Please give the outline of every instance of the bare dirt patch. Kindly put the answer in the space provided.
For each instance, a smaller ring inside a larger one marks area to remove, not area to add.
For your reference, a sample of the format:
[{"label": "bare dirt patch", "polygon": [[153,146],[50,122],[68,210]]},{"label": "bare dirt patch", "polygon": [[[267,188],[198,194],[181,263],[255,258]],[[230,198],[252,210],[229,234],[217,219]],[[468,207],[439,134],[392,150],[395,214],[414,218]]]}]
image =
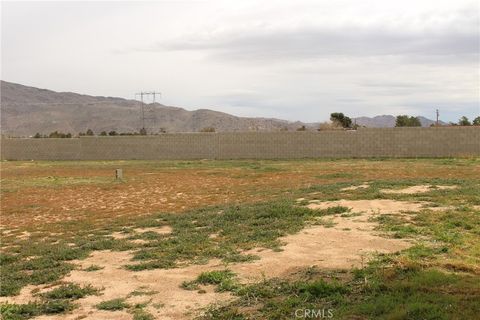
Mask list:
[{"label": "bare dirt patch", "polygon": [[402,250],[412,245],[408,241],[396,239],[388,239],[372,234],[371,230],[365,229],[365,223],[355,223],[356,229],[349,231],[343,230],[350,223],[339,224],[334,228],[326,228],[322,226],[316,226],[305,229],[298,234],[287,236],[281,240],[288,242],[281,252],[275,252],[271,250],[252,250],[247,253],[259,255],[261,259],[248,264],[237,264],[230,268],[248,280],[259,280],[264,276],[269,277],[284,276],[299,268],[309,266],[317,266],[323,269],[348,269],[354,267],[361,267],[375,253],[387,253]]},{"label": "bare dirt patch", "polygon": [[110,235],[115,239],[118,240],[129,238],[128,237],[132,235],[130,233],[122,232],[114,232]]},{"label": "bare dirt patch", "polygon": [[17,235],[17,239],[24,240],[26,240],[30,238],[31,237],[31,233],[27,231],[23,231],[21,234]]},{"label": "bare dirt patch", "polygon": [[351,191],[360,189],[364,189],[369,188],[369,185],[367,184],[362,184],[360,185],[359,185],[347,187],[340,189],[342,191]]},{"label": "bare dirt patch", "polygon": [[23,287],[18,295],[9,297],[0,297],[0,303],[4,303],[6,302],[20,304],[25,304],[29,302],[30,301],[34,301],[35,297],[32,295],[32,291],[36,291],[41,290],[46,287],[44,286],[28,285],[24,287]]},{"label": "bare dirt patch", "polygon": [[322,202],[316,201],[306,206],[312,209],[326,209],[330,207],[343,206],[351,208],[352,215],[343,216],[339,214],[330,217],[333,227],[315,226],[309,227],[296,234],[279,239],[286,244],[281,252],[275,252],[271,250],[257,249],[251,250],[245,253],[258,255],[261,259],[252,263],[235,265],[230,268],[249,279],[257,279],[263,276],[269,277],[286,275],[301,267],[314,265],[324,269],[348,269],[354,267],[358,267],[367,262],[373,253],[388,253],[403,250],[411,246],[411,242],[407,240],[386,238],[374,230],[377,224],[370,219],[378,214],[393,213],[399,214],[403,211],[420,211],[423,207],[423,203],[415,203],[390,200],[358,200],[354,201],[341,200],[337,201]]},{"label": "bare dirt patch", "polygon": [[160,227],[154,227],[142,228],[138,228],[134,229],[134,232],[139,233],[154,232],[160,234],[171,234],[173,229],[169,226],[164,226]]},{"label": "bare dirt patch", "polygon": [[383,189],[380,191],[384,193],[395,194],[409,194],[424,193],[436,190],[449,190],[458,188],[458,186],[441,186],[423,185],[419,185],[417,186],[413,186],[401,189]]},{"label": "bare dirt patch", "polygon": [[363,212],[372,213],[398,213],[404,211],[418,211],[422,209],[426,203],[418,202],[409,202],[392,200],[382,199],[376,200],[346,200],[330,201],[322,202],[316,201],[306,206],[311,209],[326,209],[330,207],[337,206],[341,206],[350,208],[352,212],[359,213]]},{"label": "bare dirt patch", "polygon": [[[173,229],[169,226],[162,226],[160,227],[156,227],[136,228],[134,229],[130,232],[125,232],[117,231],[112,233],[111,235],[114,239],[119,240],[126,239],[134,235],[143,234],[143,233],[152,232],[163,235],[167,235],[172,233]],[[148,241],[140,239],[135,239],[130,241],[130,242],[138,244],[141,244],[148,243]]]}]

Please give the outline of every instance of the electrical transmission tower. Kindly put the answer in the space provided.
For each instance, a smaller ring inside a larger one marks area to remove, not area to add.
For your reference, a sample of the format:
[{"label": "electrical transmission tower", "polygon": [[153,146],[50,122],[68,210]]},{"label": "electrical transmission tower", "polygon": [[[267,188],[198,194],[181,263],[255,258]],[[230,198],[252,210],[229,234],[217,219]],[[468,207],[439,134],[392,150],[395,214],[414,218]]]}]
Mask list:
[{"label": "electrical transmission tower", "polygon": [[[162,96],[160,92],[152,91],[148,92],[142,91],[140,92],[135,94],[135,99],[139,96],[140,96],[141,106],[141,125],[142,127],[140,131],[142,134],[146,134],[147,130],[146,121],[150,121],[152,125],[148,128],[153,129],[155,126],[155,120],[156,120],[154,111],[154,107],[152,106],[156,101],[156,95]],[[152,96],[152,101],[151,103],[146,105],[144,97],[150,97],[148,96]]]}]

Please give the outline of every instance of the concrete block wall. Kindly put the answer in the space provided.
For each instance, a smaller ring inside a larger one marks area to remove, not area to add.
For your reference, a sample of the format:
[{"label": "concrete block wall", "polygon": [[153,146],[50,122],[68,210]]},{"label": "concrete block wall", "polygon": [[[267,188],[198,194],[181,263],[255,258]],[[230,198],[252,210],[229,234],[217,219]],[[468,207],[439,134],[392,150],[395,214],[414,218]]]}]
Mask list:
[{"label": "concrete block wall", "polygon": [[288,132],[205,133],[175,133],[156,136],[88,137],[68,139],[1,139],[1,160],[111,160],[214,159],[284,159],[307,158],[392,157],[433,157],[480,156],[480,127],[440,127],[437,128],[365,128],[354,131]]}]

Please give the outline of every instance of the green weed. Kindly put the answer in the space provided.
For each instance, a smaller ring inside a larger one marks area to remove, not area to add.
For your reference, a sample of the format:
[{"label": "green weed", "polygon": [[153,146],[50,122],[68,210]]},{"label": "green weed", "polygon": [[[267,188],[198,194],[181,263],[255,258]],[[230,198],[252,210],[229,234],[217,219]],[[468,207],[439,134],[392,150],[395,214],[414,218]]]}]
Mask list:
[{"label": "green weed", "polygon": [[125,302],[125,299],[117,298],[119,299],[114,299],[106,301],[104,301],[96,305],[96,308],[100,310],[115,311],[131,307]]},{"label": "green weed", "polygon": [[82,287],[78,285],[73,283],[68,284],[64,284],[59,287],[47,292],[42,294],[41,296],[47,299],[52,299],[56,300],[61,299],[79,299],[84,297],[88,295],[98,294],[99,290],[94,288],[90,284]]}]

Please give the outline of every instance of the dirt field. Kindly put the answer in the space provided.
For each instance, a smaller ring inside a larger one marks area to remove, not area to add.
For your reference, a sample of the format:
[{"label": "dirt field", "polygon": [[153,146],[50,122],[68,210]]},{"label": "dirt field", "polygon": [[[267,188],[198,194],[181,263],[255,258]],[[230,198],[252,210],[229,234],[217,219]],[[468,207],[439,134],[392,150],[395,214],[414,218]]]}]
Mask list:
[{"label": "dirt field", "polygon": [[[1,264],[0,309],[4,319],[241,319],[284,319],[307,318],[314,310],[330,313],[337,319],[474,319],[480,313],[480,188],[480,159],[412,159],[259,161],[147,161],[83,162],[1,162]],[[121,182],[114,179],[115,168],[123,168],[124,178]]]}]

